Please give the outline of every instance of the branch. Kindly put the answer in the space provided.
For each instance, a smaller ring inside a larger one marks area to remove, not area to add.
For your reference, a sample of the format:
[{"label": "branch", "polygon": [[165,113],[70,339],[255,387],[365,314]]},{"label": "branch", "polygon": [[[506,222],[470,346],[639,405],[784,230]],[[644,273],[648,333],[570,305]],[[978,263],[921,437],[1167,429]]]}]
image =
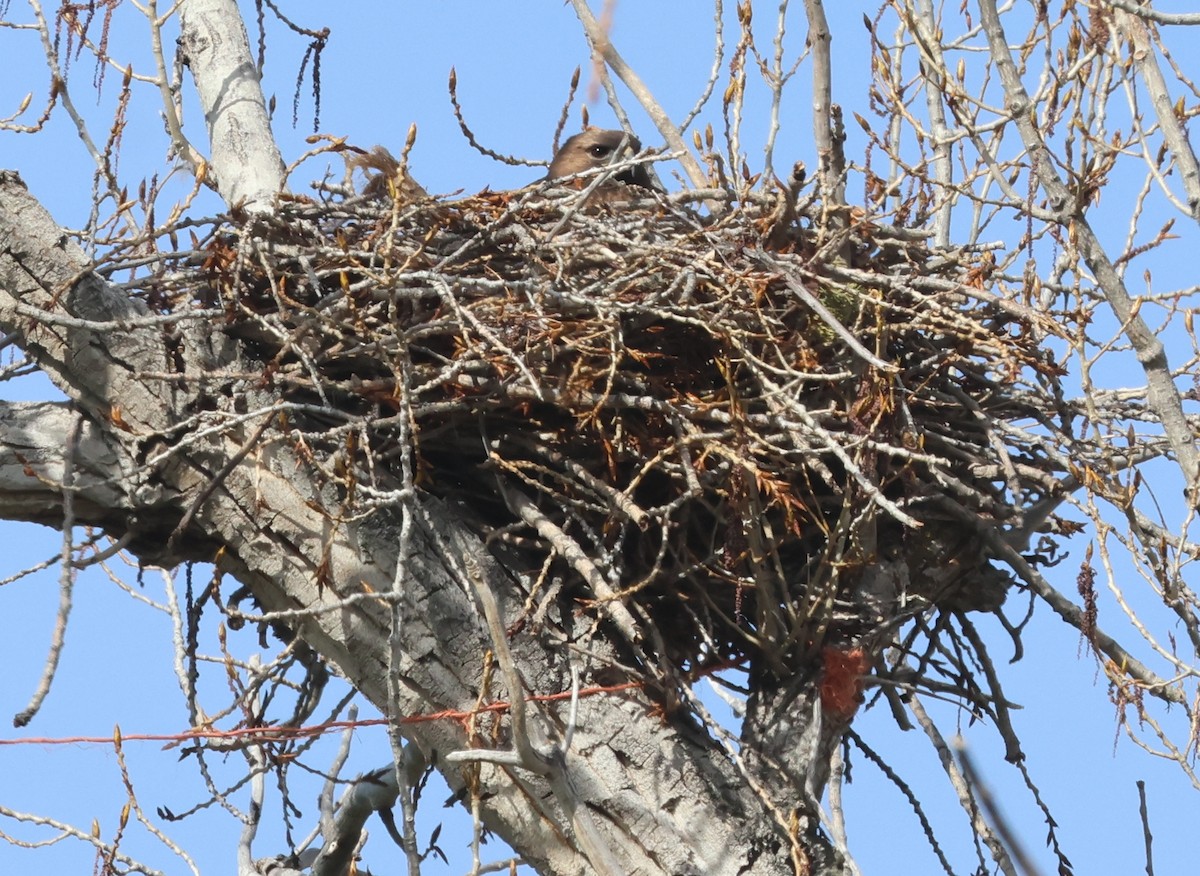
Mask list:
[{"label": "branch", "polygon": [[[74,417],[67,403],[0,402],[0,519],[61,526],[63,518],[63,491],[68,465],[66,448]],[[95,426],[85,420],[80,431],[74,462],[74,515],[79,524],[105,527],[126,522],[129,511],[121,481],[128,476],[132,461],[124,458],[120,448]]]},{"label": "branch", "polygon": [[[975,790],[959,768],[953,757],[951,748],[933,721],[925,710],[920,697],[912,696],[907,701],[907,705],[932,744],[963,809],[970,819],[975,835],[980,838],[990,851],[999,871],[1006,876],[1018,876],[1017,871],[1002,841],[986,822],[979,808]],[[980,853],[980,871],[986,870]]]},{"label": "branch", "polygon": [[946,248],[950,246],[951,214],[954,202],[949,195],[953,181],[953,169],[950,132],[945,113],[947,63],[937,36],[939,32],[932,0],[916,0],[916,13],[912,13],[908,6],[903,7],[922,59],[922,71],[925,76],[926,109],[929,115],[933,144],[932,177],[943,192],[933,225],[934,243],[937,247]]},{"label": "branch", "polygon": [[1193,431],[1184,415],[1181,397],[1173,378],[1164,345],[1139,314],[1137,301],[1132,297],[1072,193],[1058,174],[1055,157],[1046,146],[1034,117],[1032,104],[1011,54],[994,0],[980,0],[981,22],[1006,95],[1006,105],[1016,125],[1040,182],[1060,223],[1071,227],[1079,251],[1095,277],[1097,284],[1120,321],[1146,374],[1148,404],[1158,416],[1185,477],[1189,496],[1193,496],[1200,483],[1200,456],[1197,452]]},{"label": "branch", "polygon": [[1162,12],[1147,5],[1142,5],[1134,0],[1103,0],[1107,5],[1147,20],[1163,24],[1196,26],[1200,24],[1200,13],[1174,13]]},{"label": "branch", "polygon": [[997,559],[1009,564],[1022,580],[1065,621],[1083,634],[1125,674],[1134,679],[1152,695],[1166,701],[1184,705],[1187,701],[1181,691],[1159,676],[1130,654],[1114,639],[1092,624],[1086,623],[1082,610],[1046,581],[1044,577],[1029,565],[1020,553],[994,534],[983,533]]},{"label": "branch", "polygon": [[325,844],[312,866],[312,876],[338,876],[347,872],[359,843],[366,821],[376,811],[393,807],[400,793],[395,770],[389,765],[358,777],[343,797],[335,821],[333,836],[325,837]]},{"label": "branch", "polygon": [[60,565],[60,601],[50,648],[39,683],[29,703],[13,720],[14,726],[23,728],[36,715],[49,692],[58,667],[66,632],[69,615],[73,605],[73,595],[75,579],[71,561],[74,551],[73,534],[75,521],[73,484],[75,476],[75,465],[80,434],[82,430],[82,419],[76,415],[66,436],[62,483],[62,543]]},{"label": "branch", "polygon": [[1142,77],[1152,102],[1164,140],[1176,162],[1193,220],[1200,220],[1200,167],[1179,117],[1175,111],[1166,81],[1156,57],[1145,22],[1135,14],[1117,12],[1114,21],[1132,45],[1131,57]]},{"label": "branch", "polygon": [[814,143],[819,159],[818,172],[823,202],[830,207],[845,206],[845,160],[839,134],[840,123],[832,101],[832,62],[830,48],[831,36],[821,0],[806,0],[805,5],[809,24],[808,43],[813,57],[813,127]]},{"label": "branch", "polygon": [[243,208],[253,212],[268,212],[283,184],[284,164],[270,128],[270,120],[258,72],[254,64],[245,27],[235,0],[186,0],[180,7],[181,43],[200,98],[211,142],[211,163],[221,195],[232,208]]},{"label": "branch", "polygon": [[672,121],[642,80],[624,60],[612,44],[603,28],[592,13],[585,0],[571,0],[574,10],[579,18],[593,52],[603,60],[632,92],[654,123],[672,151],[680,153],[679,160],[693,186],[703,188],[707,186],[707,178],[687,146],[679,129]]}]

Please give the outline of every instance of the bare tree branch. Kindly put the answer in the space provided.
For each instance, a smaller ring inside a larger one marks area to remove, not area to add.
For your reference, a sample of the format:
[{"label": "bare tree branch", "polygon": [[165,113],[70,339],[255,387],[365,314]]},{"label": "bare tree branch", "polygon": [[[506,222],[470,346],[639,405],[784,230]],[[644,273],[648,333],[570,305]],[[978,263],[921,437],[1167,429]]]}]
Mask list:
[{"label": "bare tree branch", "polygon": [[251,56],[248,38],[235,0],[184,0],[180,6],[181,45],[194,78],[209,132],[212,153],[210,164],[222,196],[231,207],[257,212],[269,211],[283,184],[284,165],[270,128],[270,121],[258,73]]}]

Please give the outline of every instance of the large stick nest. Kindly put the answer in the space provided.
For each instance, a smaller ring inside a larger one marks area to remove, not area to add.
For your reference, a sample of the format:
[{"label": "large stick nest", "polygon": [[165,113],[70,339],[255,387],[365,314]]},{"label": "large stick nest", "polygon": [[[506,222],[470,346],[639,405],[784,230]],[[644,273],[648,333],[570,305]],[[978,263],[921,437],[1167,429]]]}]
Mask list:
[{"label": "large stick nest", "polygon": [[1003,601],[1009,578],[990,566],[981,530],[1001,530],[1040,493],[1038,453],[1010,425],[1039,419],[1030,399],[1052,397],[1057,373],[1040,346],[1049,332],[1009,295],[993,292],[987,253],[931,252],[919,235],[878,225],[847,210],[827,216],[783,193],[708,214],[661,195],[633,203],[584,207],[575,191],[487,194],[453,202],[329,196],[321,203],[299,203],[250,224],[222,220],[202,242],[203,271],[169,258],[142,288],[159,310],[201,306],[223,310],[226,327],[254,351],[264,378],[289,404],[266,436],[299,447],[337,499],[328,512],[341,518],[400,500],[405,482],[462,506],[523,576],[527,621],[536,627],[556,599],[601,618],[628,617],[663,665],[757,658],[779,668],[822,641],[846,644],[926,607],[992,610]]}]

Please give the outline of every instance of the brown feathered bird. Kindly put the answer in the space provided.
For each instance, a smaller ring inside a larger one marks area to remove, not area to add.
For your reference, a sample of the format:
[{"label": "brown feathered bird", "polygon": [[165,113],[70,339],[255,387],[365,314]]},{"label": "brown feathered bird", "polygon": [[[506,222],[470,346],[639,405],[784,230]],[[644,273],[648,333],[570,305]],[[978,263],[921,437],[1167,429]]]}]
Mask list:
[{"label": "brown feathered bird", "polygon": [[[554,180],[592,169],[602,168],[613,162],[627,159],[641,151],[641,143],[637,138],[620,130],[588,129],[569,138],[558,151],[551,162],[546,179]],[[620,170],[590,196],[589,202],[611,202],[628,200],[638,195],[625,189],[627,185],[651,190],[655,187],[645,166],[638,165]],[[582,189],[591,183],[590,177],[570,182]]]},{"label": "brown feathered bird", "polygon": [[349,168],[362,170],[367,179],[362,194],[368,197],[380,198],[389,196],[402,203],[407,203],[428,198],[428,194],[424,188],[412,178],[405,167],[383,146],[377,145],[369,152],[359,151],[346,159]]}]

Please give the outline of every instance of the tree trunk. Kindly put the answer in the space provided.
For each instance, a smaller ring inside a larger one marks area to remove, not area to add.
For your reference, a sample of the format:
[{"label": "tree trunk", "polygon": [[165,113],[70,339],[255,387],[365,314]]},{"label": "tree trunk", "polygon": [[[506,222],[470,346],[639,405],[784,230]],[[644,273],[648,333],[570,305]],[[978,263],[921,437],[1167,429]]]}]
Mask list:
[{"label": "tree trunk", "polygon": [[180,7],[181,44],[186,62],[192,72],[202,107],[211,147],[209,167],[196,169],[200,173],[213,175],[215,184],[230,207],[255,212],[270,211],[283,184],[284,165],[271,131],[269,114],[261,87],[259,72],[252,61],[247,33],[235,0],[185,0]]}]

